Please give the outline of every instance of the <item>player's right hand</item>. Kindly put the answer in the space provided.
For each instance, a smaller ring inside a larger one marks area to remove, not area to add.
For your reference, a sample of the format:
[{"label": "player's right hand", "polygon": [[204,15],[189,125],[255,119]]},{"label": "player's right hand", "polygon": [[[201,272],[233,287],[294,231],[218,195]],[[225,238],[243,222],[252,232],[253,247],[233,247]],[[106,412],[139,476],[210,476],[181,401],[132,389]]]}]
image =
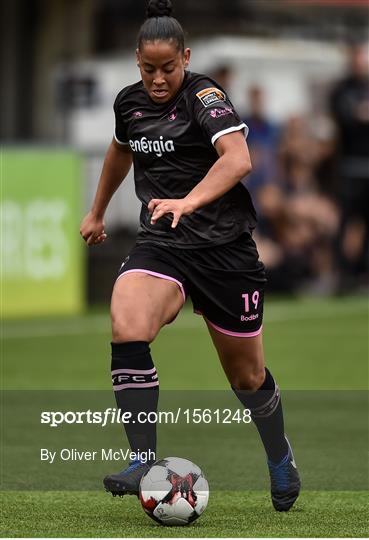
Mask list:
[{"label": "player's right hand", "polygon": [[99,244],[105,241],[107,237],[107,235],[104,230],[105,226],[104,220],[102,218],[98,218],[90,211],[85,217],[82,222],[80,228],[80,233],[82,237],[88,245]]}]

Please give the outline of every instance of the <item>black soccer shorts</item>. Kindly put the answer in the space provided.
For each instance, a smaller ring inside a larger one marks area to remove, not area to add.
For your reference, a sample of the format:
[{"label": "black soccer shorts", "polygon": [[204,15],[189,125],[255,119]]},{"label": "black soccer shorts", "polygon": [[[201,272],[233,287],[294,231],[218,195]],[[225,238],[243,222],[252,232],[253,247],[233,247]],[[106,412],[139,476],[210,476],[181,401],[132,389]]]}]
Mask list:
[{"label": "black soccer shorts", "polygon": [[250,234],[244,232],[239,238],[227,244],[198,249],[177,249],[172,247],[147,243],[136,244],[120,268],[118,278],[128,273],[141,272],[177,283],[185,299],[190,295],[195,313],[203,315],[211,326],[222,333],[238,337],[253,337],[261,333],[263,314],[264,289],[266,280],[264,265],[259,259],[255,243]]}]

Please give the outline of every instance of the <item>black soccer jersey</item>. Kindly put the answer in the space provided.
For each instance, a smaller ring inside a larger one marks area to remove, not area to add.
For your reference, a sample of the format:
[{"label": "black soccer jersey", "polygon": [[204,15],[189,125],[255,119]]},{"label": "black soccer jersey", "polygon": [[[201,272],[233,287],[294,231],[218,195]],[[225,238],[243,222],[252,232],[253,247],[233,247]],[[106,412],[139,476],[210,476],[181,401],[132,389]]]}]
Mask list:
[{"label": "black soccer jersey", "polygon": [[114,104],[116,122],[115,139],[120,144],[128,144],[133,151],[135,184],[136,193],[142,205],[137,243],[150,242],[182,248],[194,248],[226,243],[238,237],[242,232],[252,230],[256,223],[256,214],[249,194],[243,184],[239,183],[217,200],[199,209],[187,216],[182,216],[176,228],[171,229],[172,215],[162,216],[155,225],[150,225],[150,216],[147,207],[151,199],[174,199],[183,198],[201,181],[218,158],[214,145],[218,138],[227,133],[243,130],[246,137],[248,128],[241,120],[224,91],[214,81],[203,75],[186,72],[183,83],[179,91],[169,102],[158,104],[152,101],[144,87],[142,81],[124,88],[118,95]]}]

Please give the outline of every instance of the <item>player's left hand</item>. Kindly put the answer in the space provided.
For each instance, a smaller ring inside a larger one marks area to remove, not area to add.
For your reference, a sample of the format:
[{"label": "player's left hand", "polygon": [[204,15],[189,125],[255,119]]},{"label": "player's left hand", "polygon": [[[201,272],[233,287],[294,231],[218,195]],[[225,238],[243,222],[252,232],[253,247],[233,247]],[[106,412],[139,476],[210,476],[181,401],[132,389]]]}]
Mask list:
[{"label": "player's left hand", "polygon": [[172,214],[173,218],[171,227],[174,228],[176,227],[182,215],[189,215],[193,210],[192,208],[185,199],[153,199],[149,202],[148,209],[151,214],[151,224],[155,224],[160,218],[166,214]]}]

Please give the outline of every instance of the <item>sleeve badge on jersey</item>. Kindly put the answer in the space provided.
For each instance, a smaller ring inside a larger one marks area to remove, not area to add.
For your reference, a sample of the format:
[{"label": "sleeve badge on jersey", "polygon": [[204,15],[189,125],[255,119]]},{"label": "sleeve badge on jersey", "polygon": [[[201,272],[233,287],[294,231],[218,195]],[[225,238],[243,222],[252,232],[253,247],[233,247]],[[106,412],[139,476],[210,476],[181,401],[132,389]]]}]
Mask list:
[{"label": "sleeve badge on jersey", "polygon": [[212,105],[217,102],[224,101],[225,101],[226,97],[224,93],[219,89],[215,87],[210,87],[202,90],[196,94],[196,95],[199,99],[205,108]]},{"label": "sleeve badge on jersey", "polygon": [[233,109],[229,107],[225,107],[221,108],[214,108],[210,110],[210,113],[209,113],[212,118],[218,118],[223,117],[230,114],[234,114]]}]

